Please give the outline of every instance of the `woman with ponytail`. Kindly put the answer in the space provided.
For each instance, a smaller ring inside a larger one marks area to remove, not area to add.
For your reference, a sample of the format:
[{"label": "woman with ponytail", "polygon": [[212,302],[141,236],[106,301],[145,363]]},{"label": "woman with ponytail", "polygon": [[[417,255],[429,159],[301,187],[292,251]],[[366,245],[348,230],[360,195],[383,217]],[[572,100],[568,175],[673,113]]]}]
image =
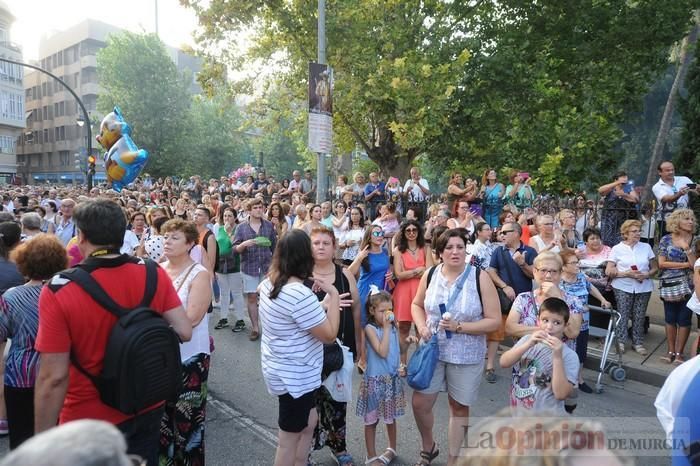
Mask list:
[{"label": "woman with ponytail", "polygon": [[[306,464],[313,434],[318,418],[315,406],[314,395],[321,385],[321,373],[323,361],[323,343],[332,343],[338,334],[340,300],[338,291],[333,285],[315,279],[311,290],[304,285],[304,280],[313,278],[314,262],[309,235],[300,230],[292,230],[278,242],[273,255],[268,277],[260,285],[260,318],[263,330],[262,334],[261,357],[263,375],[269,393],[278,396],[279,402],[278,424],[280,428],[274,466]],[[313,291],[323,291],[327,295],[320,303]]]}]

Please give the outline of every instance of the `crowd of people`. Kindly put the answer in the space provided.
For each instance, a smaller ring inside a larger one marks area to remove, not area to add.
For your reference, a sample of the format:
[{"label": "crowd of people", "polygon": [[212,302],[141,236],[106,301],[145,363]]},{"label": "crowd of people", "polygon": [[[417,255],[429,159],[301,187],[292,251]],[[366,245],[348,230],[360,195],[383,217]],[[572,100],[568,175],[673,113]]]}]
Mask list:
[{"label": "crowd of people", "polygon": [[[224,331],[247,332],[251,342],[260,339],[262,371],[267,389],[279,402],[279,440],[275,465],[307,465],[312,450],[329,447],[340,466],[355,464],[346,446],[347,402],[337,401],[324,384],[324,356],[337,341],[350,350],[362,378],[354,409],[365,425],[366,464],[386,465],[397,457],[397,423],[409,401],[404,387],[411,346],[437,339],[438,362],[427,387],[411,391],[410,402],[420,438],[418,465],[428,465],[441,453],[432,432],[441,422],[448,427],[447,464],[456,464],[480,384],[497,382],[496,367],[513,368],[510,393],[502,396],[514,409],[563,415],[574,412],[578,392],[593,392],[582,377],[590,326],[597,325],[586,304],[618,310],[618,352],[630,349],[646,356],[643,325],[656,277],[665,317],[668,350],[661,360],[678,366],[698,350],[698,340],[691,342],[692,312],[685,304],[700,284],[700,243],[688,193],[699,189],[689,178],[675,176],[671,162],[662,162],[653,192],[659,204],[655,213],[639,210],[639,193],[622,171],[599,190],[603,207],[598,213],[584,196],[577,196],[569,209],[539,210],[528,172],[513,172],[505,185],[491,168],[479,179],[452,172],[443,195],[437,196],[415,166],[404,184],[392,176],[383,182],[378,173],[339,177],[331,198],[318,204],[313,173],[296,171],[279,182],[262,171],[241,181],[234,176],[208,180],[145,177],[119,193],[103,187],[3,187],[0,224],[0,340],[12,342],[4,366],[4,403],[0,403],[0,434],[8,432],[13,450],[35,434],[70,421],[94,417],[114,424],[124,434],[129,450],[153,464],[204,465],[207,381],[216,338],[223,338]],[[115,318],[63,271],[71,266],[88,272],[110,297],[127,309],[139,307],[154,278],[159,284],[148,306],[167,321],[179,338],[182,386],[179,396],[130,414],[105,404],[93,377],[101,371]],[[449,420],[434,419],[433,411],[439,392],[448,392]],[[377,448],[375,435],[379,422],[387,426],[388,447]],[[509,337],[517,343],[498,358],[499,345]],[[143,264],[159,263],[155,278]]]}]

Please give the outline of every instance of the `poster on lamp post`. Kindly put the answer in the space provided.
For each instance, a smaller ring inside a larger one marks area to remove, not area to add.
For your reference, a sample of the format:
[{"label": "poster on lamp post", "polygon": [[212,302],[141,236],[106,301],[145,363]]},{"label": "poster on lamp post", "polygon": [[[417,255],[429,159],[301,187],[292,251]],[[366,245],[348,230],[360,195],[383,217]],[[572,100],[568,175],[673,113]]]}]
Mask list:
[{"label": "poster on lamp post", "polygon": [[309,137],[308,145],[311,152],[324,153],[330,153],[332,148],[332,99],[333,77],[332,70],[328,65],[315,63],[309,63],[309,87],[308,91],[309,111],[308,133]]}]

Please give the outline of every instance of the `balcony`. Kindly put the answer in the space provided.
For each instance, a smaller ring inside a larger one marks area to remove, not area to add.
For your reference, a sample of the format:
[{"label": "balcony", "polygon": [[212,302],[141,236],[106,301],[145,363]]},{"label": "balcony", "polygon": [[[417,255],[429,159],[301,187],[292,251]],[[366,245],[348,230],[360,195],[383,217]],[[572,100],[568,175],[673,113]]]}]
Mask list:
[{"label": "balcony", "polygon": [[82,83],[80,87],[80,91],[79,95],[81,95],[81,99],[84,100],[84,96],[89,95],[99,95],[100,90],[99,85],[95,82],[85,82],[87,83]]},{"label": "balcony", "polygon": [[64,151],[69,150],[71,145],[69,141],[57,141],[53,144],[54,150],[52,151]]},{"label": "balcony", "polygon": [[81,57],[80,62],[80,66],[82,70],[82,68],[91,67],[96,68],[97,66],[97,62],[96,55],[89,55]]}]

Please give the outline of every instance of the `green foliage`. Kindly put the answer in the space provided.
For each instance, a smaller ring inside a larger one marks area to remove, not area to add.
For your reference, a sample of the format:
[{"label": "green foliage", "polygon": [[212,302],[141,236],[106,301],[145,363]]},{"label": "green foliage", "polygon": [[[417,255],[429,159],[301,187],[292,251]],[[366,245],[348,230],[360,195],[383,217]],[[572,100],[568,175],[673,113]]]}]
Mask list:
[{"label": "green foliage", "polygon": [[146,171],[155,176],[179,174],[184,167],[183,163],[187,158],[184,142],[185,133],[190,125],[188,121],[190,102],[187,77],[180,75],[159,38],[153,34],[141,35],[127,32],[109,36],[107,47],[97,53],[97,72],[103,92],[98,96],[97,109],[103,114],[109,113],[116,104],[120,107],[126,120],[133,129],[132,136],[135,142],[151,154]]},{"label": "green foliage", "polygon": [[[637,110],[649,83],[666,68],[665,53],[671,44],[684,36],[690,23],[691,2],[672,2],[661,8],[653,1],[623,2],[546,1],[533,3],[507,0],[494,6],[490,13],[477,18],[472,28],[483,31],[459,92],[460,110],[453,117],[449,143],[435,156],[444,157],[455,152],[471,164],[496,167],[510,165],[529,172],[548,189],[557,191],[585,188],[587,181],[598,181],[605,178],[618,167],[617,144],[623,134],[619,128],[629,113]],[[564,158],[557,164],[561,152]]]},{"label": "green foliage", "polygon": [[[664,110],[674,79],[677,67],[673,65],[668,67],[665,73],[661,77],[651,88],[643,100],[643,109],[639,112],[634,112],[626,116],[626,123],[621,125],[624,135],[618,150],[622,153],[622,157],[618,164],[618,168],[627,172],[630,177],[641,184],[645,179]],[[681,121],[679,114],[675,112],[672,122],[669,136],[662,159],[670,159],[672,154],[677,153],[680,141]]]},{"label": "green foliage", "polygon": [[153,34],[143,35],[125,32],[109,36],[107,47],[99,51],[97,57],[99,82],[104,91],[99,95],[97,106],[99,112],[106,115],[116,104],[120,107],[126,120],[132,128],[132,137],[139,146],[149,151],[150,156],[146,171],[155,176],[182,175],[190,176],[196,174],[205,177],[218,177],[240,166],[252,151],[239,129],[242,124],[242,118],[233,99],[224,92],[217,92],[214,99],[190,96],[189,88],[192,78],[189,72],[179,73],[160,39]]},{"label": "green foliage", "polygon": [[246,117],[242,129],[248,135],[258,134],[250,137],[250,144],[256,159],[250,163],[258,164],[259,152],[263,153],[264,165],[267,173],[275,175],[279,181],[285,178],[291,179],[292,171],[298,169],[315,168],[315,154],[310,153],[306,148],[306,132],[300,129],[305,127],[298,120],[305,116],[305,112],[295,112],[294,108],[298,108],[302,105],[294,102],[294,96],[290,94],[289,89],[272,82],[265,90],[262,96],[256,99],[247,105]]},{"label": "green foliage", "polygon": [[683,122],[681,134],[681,146],[677,157],[674,161],[676,164],[676,172],[697,180],[700,175],[700,59],[697,54],[700,46],[700,39],[695,46],[695,57],[691,64],[687,75],[686,82],[687,94],[679,99],[679,111],[682,116]]},{"label": "green foliage", "polygon": [[189,125],[185,135],[184,146],[188,149],[182,162],[182,172],[188,175],[197,174],[206,178],[218,178],[243,165],[251,152],[247,139],[239,130],[242,118],[235,104],[222,97],[209,100],[197,95],[193,100],[190,112]]},{"label": "green foliage", "polygon": [[[447,169],[458,168],[479,173],[488,166],[528,170],[538,182],[552,190],[575,189],[605,177],[617,167],[619,141],[623,135],[619,126],[631,112],[637,110],[649,84],[665,69],[667,48],[684,36],[690,23],[692,0],[665,2],[662,9],[655,0],[572,1],[548,0],[527,3],[520,0],[453,2],[439,0],[328,0],[326,7],[327,60],[335,70],[334,117],[335,141],[340,152],[350,152],[358,143],[382,171],[405,179],[412,163],[420,156],[420,164],[434,167],[433,174],[443,180]],[[290,91],[289,100],[277,102],[302,115],[306,109],[293,103],[305,101],[308,62],[316,58],[316,1],[293,0],[285,2],[206,0],[180,0],[198,14],[202,28],[199,43],[211,65],[200,80],[206,86],[226,78],[226,69],[241,71],[252,64],[274,70]],[[250,48],[244,51],[236,45],[242,34],[250,34]],[[235,89],[254,89],[261,78],[257,75]],[[299,134],[305,134],[305,118],[296,118]]]}]

